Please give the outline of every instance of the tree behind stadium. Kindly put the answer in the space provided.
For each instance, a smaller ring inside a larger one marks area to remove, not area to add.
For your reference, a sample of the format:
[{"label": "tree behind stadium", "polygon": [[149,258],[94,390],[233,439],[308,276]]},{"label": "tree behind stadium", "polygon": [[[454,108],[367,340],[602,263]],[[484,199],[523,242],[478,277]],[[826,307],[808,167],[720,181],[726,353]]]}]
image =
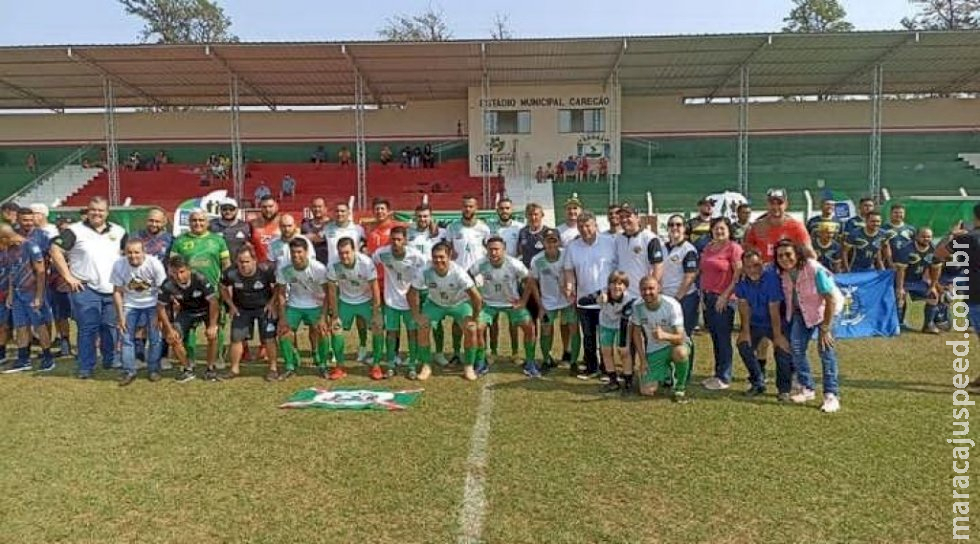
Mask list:
[{"label": "tree behind stadium", "polygon": [[424,12],[414,15],[400,14],[387,18],[384,26],[378,30],[379,36],[388,41],[413,41],[417,42],[432,41],[447,41],[453,37],[446,21],[444,11],[440,8],[435,8],[430,5]]},{"label": "tree behind stadium", "polygon": [[794,7],[787,17],[782,20],[785,24],[783,31],[788,32],[809,33],[832,32],[845,32],[854,30],[853,24],[845,20],[846,12],[837,0],[794,0]]},{"label": "tree behind stadium", "polygon": [[217,4],[209,0],[119,0],[127,13],[142,18],[144,25],[139,38],[144,42],[153,42],[162,44],[236,42],[239,38],[230,32],[231,20]]},{"label": "tree behind stadium", "polygon": [[918,14],[912,18],[903,18],[901,24],[906,28],[912,30],[957,30],[976,29],[980,28],[980,0],[910,0],[910,3],[917,6],[919,10]]}]

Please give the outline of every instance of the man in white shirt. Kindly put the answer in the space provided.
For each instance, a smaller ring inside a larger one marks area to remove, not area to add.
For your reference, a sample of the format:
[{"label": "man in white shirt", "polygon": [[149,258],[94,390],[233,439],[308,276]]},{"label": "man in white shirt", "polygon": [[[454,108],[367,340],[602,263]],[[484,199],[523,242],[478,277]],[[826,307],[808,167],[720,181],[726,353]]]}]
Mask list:
[{"label": "man in white shirt", "polygon": [[384,303],[385,359],[387,363],[386,375],[390,377],[395,374],[396,350],[397,339],[404,324],[408,340],[408,366],[407,374],[410,380],[417,378],[417,325],[412,317],[407,297],[408,292],[415,279],[426,266],[426,260],[418,250],[408,246],[407,229],[401,225],[391,229],[389,240],[390,244],[380,248],[373,254],[373,262],[383,268],[385,277],[383,299]]},{"label": "man in white shirt", "polygon": [[564,292],[567,299],[577,304],[578,316],[583,338],[585,370],[579,375],[575,364],[571,365],[570,372],[577,375],[580,379],[589,379],[599,376],[598,346],[597,341],[599,313],[600,309],[597,304],[579,304],[577,292],[583,295],[597,292],[605,288],[609,276],[616,268],[616,254],[614,239],[608,236],[599,236],[595,216],[590,211],[584,211],[578,218],[577,223],[580,237],[572,241],[567,247],[563,266],[565,279]]},{"label": "man in white shirt", "polygon": [[637,210],[628,204],[622,204],[619,212],[621,231],[613,235],[615,244],[616,252],[617,269],[626,273],[629,280],[629,286],[627,292],[630,297],[636,299],[640,298],[640,283],[643,277],[655,273],[655,269],[663,261],[663,249],[660,239],[650,229],[642,228]]},{"label": "man in white shirt", "polygon": [[351,211],[347,203],[342,202],[335,205],[335,211],[334,220],[326,225],[321,235],[322,239],[326,242],[328,251],[328,259],[327,264],[336,262],[338,257],[337,248],[337,242],[342,238],[351,238],[355,243],[356,248],[360,248],[363,244],[366,238],[364,228],[360,225],[355,223],[351,218]]},{"label": "man in white shirt", "polygon": [[680,304],[674,299],[660,293],[660,284],[653,276],[643,278],[641,285],[641,293],[644,303],[634,305],[630,323],[630,334],[635,352],[646,354],[639,373],[640,377],[640,390],[642,395],[654,395],[660,383],[670,380],[673,384],[673,401],[681,403],[686,402],[685,390],[691,366],[692,344],[684,329],[684,320]]},{"label": "man in white shirt", "polygon": [[576,238],[580,235],[578,226],[583,209],[582,204],[578,197],[577,193],[573,193],[565,202],[565,222],[557,227],[561,236],[562,246],[567,247]]},{"label": "man in white shirt", "polygon": [[[415,224],[407,230],[408,245],[419,251],[425,261],[426,268],[431,261],[432,248],[438,243],[446,240],[446,229],[442,228],[433,220],[430,205],[422,204],[415,208]],[[444,355],[444,327],[440,324],[432,329],[435,351],[432,361],[441,366],[447,365],[448,361]],[[425,302],[426,293],[424,284],[420,291],[421,303]],[[458,357],[459,340],[455,342],[456,354]]]},{"label": "man in white shirt", "polygon": [[[506,255],[516,257],[518,253],[519,234],[524,224],[513,219],[513,204],[510,198],[504,197],[497,204],[496,208],[497,218],[488,223],[492,235],[498,236],[504,241],[506,249]],[[493,355],[497,356],[499,341],[499,328],[496,318],[491,324],[489,329],[490,335],[490,347]],[[509,326],[511,353],[515,359],[518,352],[518,327],[512,322]]]},{"label": "man in white shirt", "polygon": [[[117,326],[122,343],[121,358],[123,373],[119,382],[120,387],[130,385],[136,378],[136,344],[143,339],[137,339],[137,332],[141,324],[153,323],[155,315],[160,286],[168,279],[163,265],[156,257],[145,254],[142,241],[138,239],[129,239],[125,247],[125,256],[120,258],[114,263],[110,279],[114,289],[113,297],[117,318]],[[162,352],[162,342],[159,327],[150,326],[146,328],[149,347],[146,357],[147,369],[150,381],[155,382],[161,380],[160,363]]]},{"label": "man in white shirt", "polygon": [[[450,259],[451,247],[446,243],[438,243],[433,248],[431,265],[416,279],[417,283],[410,288],[408,298],[412,313],[419,327],[419,358],[422,365],[418,375],[418,380],[426,380],[431,374],[429,340],[429,328],[440,323],[447,317],[452,318],[453,322],[466,332],[466,347],[464,363],[464,378],[471,381],[478,379],[474,366],[476,351],[476,336],[478,316],[482,310],[482,298],[469,274]],[[424,303],[420,303],[419,291],[423,284],[429,295]]]},{"label": "man in white shirt", "polygon": [[294,217],[291,214],[285,213],[279,216],[280,237],[273,240],[270,244],[270,252],[269,257],[275,264],[275,268],[279,268],[287,265],[291,259],[289,244],[294,239],[299,239],[305,241],[308,255],[315,255],[315,246],[306,236],[302,235]]},{"label": "man in white shirt", "polygon": [[[462,200],[461,219],[450,224],[446,229],[445,240],[452,246],[455,263],[467,272],[475,263],[486,255],[485,243],[490,236],[490,229],[485,222],[475,216],[479,206],[477,198],[471,195],[465,195]],[[457,361],[463,334],[458,325],[454,323],[452,331],[453,360]]]},{"label": "man in white shirt", "polygon": [[384,348],[384,334],[382,325],[381,298],[378,280],[377,268],[371,257],[357,251],[354,240],[350,238],[341,238],[337,244],[338,260],[328,265],[328,279],[330,283],[331,328],[333,336],[333,350],[336,357],[341,360],[344,352],[345,336],[342,332],[352,330],[356,317],[371,325],[372,345],[372,365],[369,375],[372,380],[381,380],[388,376],[380,367],[380,363]]},{"label": "man in white shirt", "polygon": [[[539,367],[534,360],[534,331],[531,317],[526,308],[531,289],[527,287],[528,271],[518,259],[506,254],[506,246],[504,240],[498,236],[492,236],[487,243],[487,256],[476,263],[470,270],[470,275],[477,280],[484,303],[479,319],[477,333],[477,374],[485,374],[489,369],[486,361],[485,334],[487,327],[497,320],[498,315],[505,314],[512,329],[520,328],[524,335],[524,372],[528,377],[537,378],[541,376]],[[516,345],[516,333],[511,343]],[[516,359],[516,348],[511,356]]]},{"label": "man in white shirt", "polygon": [[281,379],[287,379],[296,374],[299,363],[299,355],[292,341],[292,337],[303,323],[309,328],[314,348],[313,357],[321,377],[333,379],[342,379],[347,373],[338,366],[328,372],[327,368],[330,348],[330,333],[327,324],[329,306],[326,302],[329,285],[326,266],[314,259],[303,240],[295,239],[289,245],[291,256],[289,264],[278,269],[276,273],[276,285],[279,313],[278,325],[279,331],[279,351],[285,364],[285,372]]},{"label": "man in white shirt", "polygon": [[531,315],[540,320],[540,341],[542,357],[542,370],[546,371],[555,368],[557,364],[551,355],[554,329],[555,324],[559,324],[562,340],[563,359],[573,364],[578,358],[581,347],[581,337],[579,332],[575,307],[564,295],[564,280],[563,275],[564,253],[560,245],[560,235],[556,229],[546,229],[543,236],[544,250],[533,257],[529,269],[533,294],[532,299],[536,299],[537,316]]}]

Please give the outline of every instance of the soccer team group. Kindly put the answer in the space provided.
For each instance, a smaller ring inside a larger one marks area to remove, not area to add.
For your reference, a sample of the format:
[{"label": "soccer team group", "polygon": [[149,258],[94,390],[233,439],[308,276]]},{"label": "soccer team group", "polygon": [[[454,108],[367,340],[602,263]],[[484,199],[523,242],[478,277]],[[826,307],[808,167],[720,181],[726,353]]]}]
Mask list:
[{"label": "soccer team group", "polygon": [[[94,197],[79,221],[48,224],[46,207],[5,205],[0,230],[0,283],[6,303],[0,309],[0,358],[5,359],[11,326],[16,335],[17,355],[4,372],[32,371],[31,341],[41,344],[40,372],[54,369],[52,324],[63,356],[71,353],[68,319],[77,322],[77,377],[91,378],[101,354],[103,368],[122,367],[119,385],[130,385],[137,377],[137,360],[145,360],[150,381],[161,380],[161,360],[168,355],[177,363],[177,381],[194,380],[196,333],[202,327],[207,345],[205,379],[213,381],[238,378],[250,339],[257,334],[270,381],[290,378],[302,367],[296,336],[305,325],[315,370],[330,381],[345,378],[345,332],[358,331],[357,361],[367,363],[371,379],[382,380],[403,371],[408,379],[428,380],[434,368],[461,363],[463,378],[477,381],[497,355],[505,314],[513,358],[523,354],[523,373],[534,379],[566,362],[570,373],[583,380],[600,379],[602,391],[651,395],[665,386],[675,401],[685,402],[694,360],[692,335],[702,321],[714,347],[714,370],[701,386],[717,391],[731,387],[733,353],[737,350],[749,372],[748,396],[765,394],[767,342],[772,347],[779,400],[805,403],[817,397],[806,349],[815,336],[823,372],[823,412],[840,410],[832,321],[842,302],[832,278],[833,272],[896,268],[896,289],[903,320],[907,297],[926,300],[923,332],[938,333],[937,323],[943,319],[944,243],[933,244],[931,230],[904,224],[904,209],[894,206],[885,225],[872,200],[861,200],[858,215],[843,223],[834,218],[833,202],[825,202],[821,214],[804,224],[788,215],[786,191],[770,189],[765,214],[751,223],[749,205],[739,206],[737,222],[713,216],[713,201],[701,200],[696,217],[671,216],[661,237],[630,204],[609,207],[610,230],[599,233],[595,217],[574,195],[565,204],[565,221],[555,229],[543,224],[544,210],[533,202],[525,208],[526,225],[514,219],[511,200],[500,200],[493,220],[479,220],[477,198],[464,195],[460,217],[441,228],[426,205],[418,206],[411,224],[397,223],[386,199],[373,201],[374,222],[368,230],[354,221],[347,203],[336,204],[331,218],[323,198],[314,199],[304,220],[280,212],[273,196],[262,198],[257,219],[244,222],[235,200],[224,199],[214,220],[202,209],[189,213],[189,231],[174,238],[163,209],[150,210],[144,229],[131,233],[108,221],[107,201]],[[215,364],[226,332],[230,335],[227,369],[220,376]],[[409,345],[401,356],[402,329]]]}]

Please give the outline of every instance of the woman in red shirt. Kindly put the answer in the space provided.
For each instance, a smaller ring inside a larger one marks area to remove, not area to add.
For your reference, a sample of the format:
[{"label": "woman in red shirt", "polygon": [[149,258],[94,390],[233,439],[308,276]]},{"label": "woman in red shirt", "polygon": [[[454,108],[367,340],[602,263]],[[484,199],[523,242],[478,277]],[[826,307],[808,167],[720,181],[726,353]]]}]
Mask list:
[{"label": "woman in red shirt", "polygon": [[740,245],[730,239],[730,228],[728,219],[720,217],[712,220],[710,224],[711,240],[702,251],[700,262],[700,284],[703,295],[706,327],[710,334],[714,351],[714,376],[704,381],[701,385],[710,390],[729,389],[732,377],[733,350],[731,337],[734,323],[734,306],[731,299],[736,284],[741,274],[741,259],[743,251]]}]

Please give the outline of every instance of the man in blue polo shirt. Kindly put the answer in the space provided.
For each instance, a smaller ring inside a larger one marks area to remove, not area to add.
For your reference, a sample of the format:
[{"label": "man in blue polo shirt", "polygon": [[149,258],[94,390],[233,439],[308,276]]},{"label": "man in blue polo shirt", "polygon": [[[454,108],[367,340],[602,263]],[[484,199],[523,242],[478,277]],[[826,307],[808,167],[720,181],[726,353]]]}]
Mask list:
[{"label": "man in blue polo shirt", "polygon": [[[762,339],[774,340],[774,328],[782,329],[780,307],[784,298],[778,274],[771,266],[764,266],[764,262],[759,252],[753,249],[747,249],[743,255],[743,277],[737,284],[735,290],[742,327],[737,340],[737,348],[749,374],[750,387],[745,394],[750,397],[764,394],[765,388],[764,361],[760,361],[755,354]],[[784,393],[787,401],[791,384],[791,356],[773,344],[777,367],[777,388],[781,397]]]}]

